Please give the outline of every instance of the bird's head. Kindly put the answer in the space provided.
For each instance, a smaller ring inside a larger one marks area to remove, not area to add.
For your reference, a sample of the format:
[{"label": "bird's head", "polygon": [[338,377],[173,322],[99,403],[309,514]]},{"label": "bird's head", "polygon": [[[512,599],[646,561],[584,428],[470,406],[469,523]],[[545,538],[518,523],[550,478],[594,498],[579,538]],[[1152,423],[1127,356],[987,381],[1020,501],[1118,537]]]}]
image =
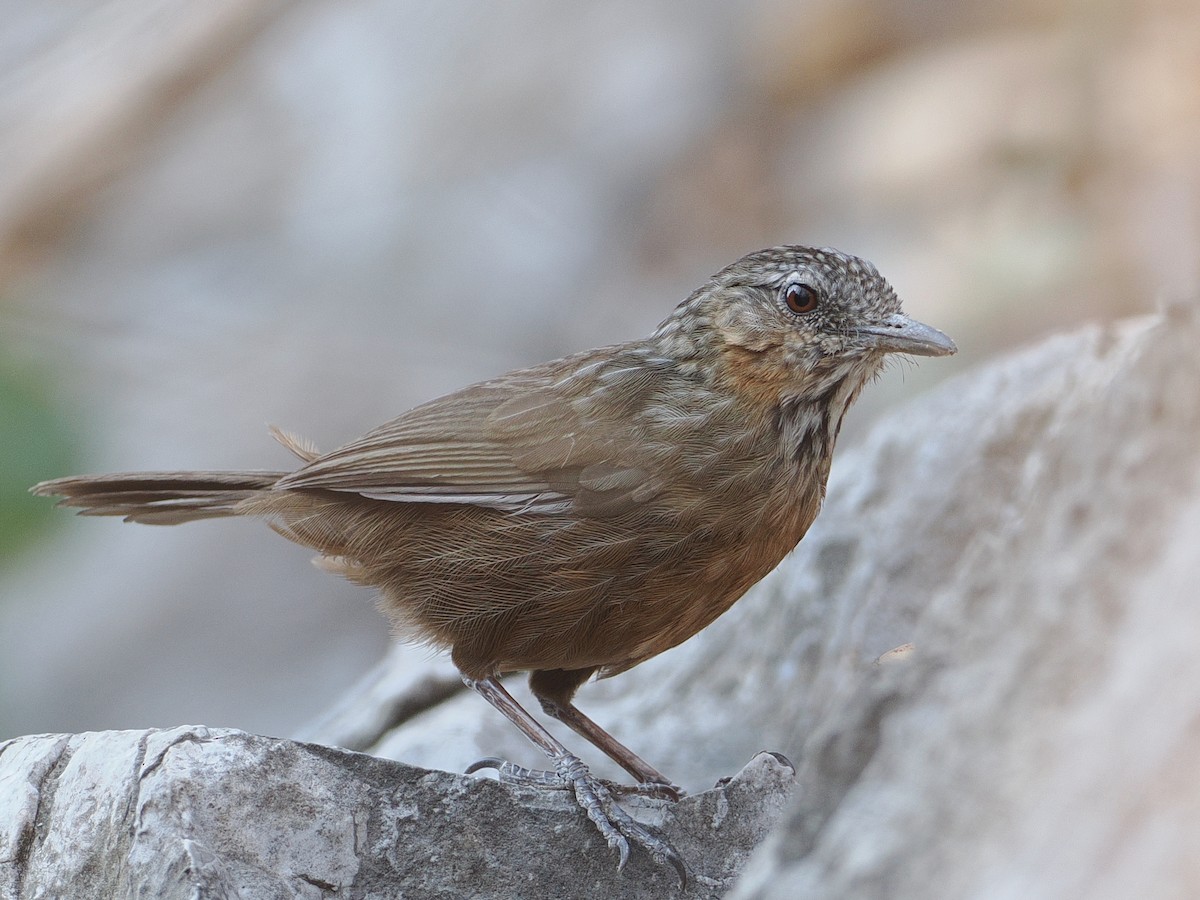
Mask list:
[{"label": "bird's head", "polygon": [[782,246],[754,252],[721,270],[689,297],[661,327],[656,335],[667,345],[674,343],[712,360],[720,359],[720,368],[741,390],[779,401],[799,391],[809,392],[849,382],[854,392],[879,371],[888,353],[933,356],[955,354],[957,347],[946,334],[903,315],[896,293],[870,262],[832,249]]}]

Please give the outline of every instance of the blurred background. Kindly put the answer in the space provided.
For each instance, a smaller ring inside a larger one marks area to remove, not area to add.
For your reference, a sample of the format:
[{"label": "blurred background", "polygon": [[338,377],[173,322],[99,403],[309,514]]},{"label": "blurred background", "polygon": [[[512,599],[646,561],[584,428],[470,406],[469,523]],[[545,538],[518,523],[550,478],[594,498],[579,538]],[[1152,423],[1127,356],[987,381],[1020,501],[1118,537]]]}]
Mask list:
[{"label": "blurred background", "polygon": [[[385,653],[389,637],[369,593],[310,568],[307,553],[253,522],[223,521],[165,530],[75,518],[25,494],[29,484],[58,475],[134,469],[289,467],[291,459],[265,433],[275,423],[331,448],[421,401],[506,369],[645,333],[710,273],[748,251],[781,242],[832,245],[873,259],[917,317],[954,335],[962,352],[935,365],[895,367],[853,412],[846,439],[862,433],[873,414],[990,355],[1048,332],[1151,310],[1159,299],[1195,292],[1200,261],[1200,6],[1187,0],[1031,0],[931,3],[926,0],[614,0],[606,3],[356,0],[65,0],[49,5],[0,0],[0,606],[0,735],[199,723],[287,735],[319,712]],[[427,651],[410,651],[411,666],[428,665]]]}]

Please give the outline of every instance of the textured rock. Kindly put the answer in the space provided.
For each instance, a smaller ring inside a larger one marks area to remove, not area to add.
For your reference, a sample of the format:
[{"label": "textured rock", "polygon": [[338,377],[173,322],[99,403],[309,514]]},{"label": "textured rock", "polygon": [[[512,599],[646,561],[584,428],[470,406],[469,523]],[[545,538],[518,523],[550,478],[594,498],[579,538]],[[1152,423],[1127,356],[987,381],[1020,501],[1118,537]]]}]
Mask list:
[{"label": "textured rock", "polygon": [[[974,371],[878,423],[865,443],[835,460],[826,508],[808,536],[781,567],[710,628],[685,645],[611,681],[584,687],[580,706],[676,780],[693,789],[730,770],[760,746],[780,750],[798,763],[798,788],[789,818],[748,872],[738,897],[1104,897],[1200,895],[1200,793],[1191,774],[1200,769],[1200,653],[1200,352],[1200,313],[1189,303],[1157,316],[1060,336]],[[537,763],[518,734],[465,695],[400,726],[375,746],[385,754],[455,769],[486,752]],[[873,660],[910,641],[916,648],[879,667]]]},{"label": "textured rock", "polygon": [[[802,897],[1188,897],[1200,895],[1199,730],[1200,614],[1200,310],[1189,304],[1150,318],[1058,337],[970,374],[878,424],[864,444],[837,460],[825,512],[800,547],[773,575],[695,640],[607,683],[584,687],[580,705],[666,772],[693,790],[732,770],[761,746],[778,748],[798,763],[798,786],[785,818],[753,859],[732,896],[762,900]],[[54,895],[81,883],[98,894],[198,896],[319,896],[339,885],[339,896],[663,896],[675,893],[673,874],[636,852],[624,874],[564,793],[498,785],[330,749],[227,732],[177,731],[24,738],[0,746],[0,893]],[[430,683],[381,676],[312,732],[450,770],[492,752],[539,765],[508,725],[470,695],[430,706]],[[672,807],[641,801],[636,812],[672,840],[695,869],[693,895],[719,896],[783,798],[790,772],[768,755],[729,785]],[[372,744],[398,709],[416,714]]]},{"label": "textured rock", "polygon": [[[202,727],[26,737],[0,744],[0,897],[210,898],[359,897],[678,896],[675,874],[636,852],[624,871],[566,792],[549,788],[512,787],[492,780],[430,771],[343,750]],[[733,780],[678,804],[639,798],[626,801],[626,809],[675,843],[693,871],[686,897],[720,897],[784,807],[794,771],[770,754],[761,754]]]},{"label": "textured rock", "polygon": [[[995,589],[1044,597],[1049,609],[1067,601],[1062,582],[1091,567],[1102,546],[1128,556],[1155,547],[1154,531],[1186,493],[1195,431],[1185,415],[1197,402],[1194,316],[1181,308],[1175,321],[1141,320],[1059,336],[978,370],[880,420],[865,443],[836,457],[825,509],[803,542],[777,570],[698,637],[618,677],[582,688],[579,705],[677,781],[694,790],[710,783],[765,746],[801,760],[806,740],[860,691],[876,657],[921,635],[930,618],[971,614],[961,625],[996,642],[1025,622],[1016,610],[988,609],[986,621],[961,596],[982,565],[994,566]],[[426,766],[459,770],[479,755],[494,754],[537,765],[538,756],[508,724],[465,695],[397,729],[372,749]],[[1050,535],[1023,545],[1039,523],[1063,541],[1096,542],[1051,550]],[[1135,512],[1105,502],[1105,493],[1126,490]],[[1141,414],[1144,440],[1128,440]]]},{"label": "textured rock", "polygon": [[[951,436],[919,453],[892,422],[873,435],[855,485],[842,485],[831,525],[841,528],[858,509],[876,547],[908,541],[929,584],[926,596],[907,608],[915,649],[902,664],[881,667],[823,719],[800,754],[797,797],[784,824],[756,859],[734,897],[779,900],[797,897],[1180,898],[1200,895],[1200,791],[1194,774],[1200,767],[1200,654],[1200,368],[1198,310],[1181,307],[1154,321],[1058,339],[957,384],[905,420],[914,433],[933,428]],[[879,536],[869,511],[886,487],[903,490],[898,471],[913,474],[926,521]],[[881,584],[896,584],[895,553],[871,552]]]}]

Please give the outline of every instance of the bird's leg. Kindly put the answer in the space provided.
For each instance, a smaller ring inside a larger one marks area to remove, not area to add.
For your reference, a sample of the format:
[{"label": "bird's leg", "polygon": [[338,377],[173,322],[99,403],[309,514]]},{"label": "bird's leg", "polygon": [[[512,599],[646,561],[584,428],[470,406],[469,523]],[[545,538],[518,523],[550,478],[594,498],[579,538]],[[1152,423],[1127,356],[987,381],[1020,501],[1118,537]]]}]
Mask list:
[{"label": "bird's leg", "polygon": [[542,706],[545,712],[565,724],[599,749],[636,779],[637,785],[617,785],[617,790],[660,797],[677,801],[685,795],[685,791],[616,739],[572,704],[561,706],[544,702]]},{"label": "bird's leg", "polygon": [[[603,752],[637,780],[638,784],[632,791],[677,800],[683,797],[685,792],[638,755],[632,751],[575,706],[571,700],[575,691],[593,672],[589,669],[575,670],[538,670],[532,673],[529,680],[531,691],[539,701],[545,713],[562,722]],[[628,790],[628,786],[615,786],[618,791]]]},{"label": "bird's leg", "polygon": [[463,681],[507,718],[552,760],[559,779],[571,787],[579,804],[607,842],[619,855],[618,869],[623,868],[628,859],[630,839],[646,850],[658,861],[670,864],[677,871],[682,884],[686,884],[686,871],[682,860],[671,846],[651,833],[617,804],[605,784],[591,774],[586,765],[525,711],[494,676],[477,680],[464,676]]}]

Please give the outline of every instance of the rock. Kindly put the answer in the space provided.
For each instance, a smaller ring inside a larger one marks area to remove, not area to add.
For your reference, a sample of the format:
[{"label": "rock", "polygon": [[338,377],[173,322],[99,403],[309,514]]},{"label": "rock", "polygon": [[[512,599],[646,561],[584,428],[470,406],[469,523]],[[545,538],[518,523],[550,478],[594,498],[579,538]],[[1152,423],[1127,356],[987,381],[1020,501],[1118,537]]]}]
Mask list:
[{"label": "rock", "polygon": [[[969,374],[878,423],[864,444],[836,460],[825,511],[795,553],[723,618],[680,648],[580,693],[580,706],[663,771],[695,791],[767,745],[797,761],[797,788],[783,819],[753,858],[731,896],[767,900],[800,897],[1186,897],[1200,895],[1200,793],[1193,774],[1200,768],[1200,655],[1194,650],[1200,619],[1200,307],[1181,304],[1158,316],[1058,337]],[[0,746],[0,890],[15,897],[72,893],[221,896],[363,895],[448,896],[671,896],[675,875],[636,850],[624,874],[567,795],[418,769],[385,759],[236,732],[177,729],[173,731],[22,738]],[[485,754],[541,765],[508,723],[466,694],[432,706],[438,684],[381,675],[312,732],[452,771]],[[633,812],[672,841],[694,870],[689,896],[721,896],[782,803],[791,771],[769,754],[725,786],[669,807],[661,801],[627,801]],[[376,741],[398,709],[411,717]]]},{"label": "rock", "polygon": [[693,869],[688,889],[680,895],[674,871],[635,851],[624,871],[565,790],[502,784],[494,780],[425,770],[348,751],[220,729],[184,728],[23,737],[0,744],[0,897],[147,897],[164,898],[369,896],[447,898],[538,896],[719,897],[726,892],[752,850],[780,816],[794,776],[791,767],[770,754],[759,754],[736,778],[678,804],[641,798],[625,800],[626,809],[674,843]]},{"label": "rock", "polygon": [[[381,739],[397,726],[441,704],[466,689],[461,677],[447,655],[442,654],[420,665],[414,664],[411,648],[394,642],[384,659],[370,670],[349,692],[322,715],[303,727],[294,736],[299,740],[363,751],[376,747]],[[462,771],[465,765],[452,770]]]},{"label": "rock", "polygon": [[[689,788],[708,783],[759,747],[773,747],[798,763],[798,787],[785,823],[760,852],[733,896],[769,900],[799,897],[1200,896],[1200,793],[1191,774],[1200,769],[1200,653],[1200,366],[1200,309],[1184,303],[1155,316],[1058,336],[981,368],[879,421],[863,444],[836,458],[825,510],[801,545],[769,578],[695,639],[617,678],[583,687],[579,705],[664,772]],[[376,745],[378,752],[451,768],[490,753],[538,763],[519,735],[468,695],[405,722]]]},{"label": "rock", "polygon": [[[815,717],[798,759],[798,788],[785,822],[759,854],[732,896],[738,900],[809,898],[1192,897],[1200,895],[1200,791],[1194,774],[1200,767],[1200,657],[1195,650],[1200,618],[1200,310],[1188,304],[1153,319],[1058,338],[947,387],[904,418],[880,425],[830,498],[826,532],[847,534],[848,578],[863,589],[858,615],[836,612],[850,601],[836,590],[826,601],[846,629],[863,633],[862,618],[883,602],[897,606],[904,635],[916,645],[906,661],[862,671],[859,686]],[[861,641],[834,641],[821,647],[824,672],[806,680],[828,684],[836,657],[861,662]],[[905,496],[910,514],[875,514]]]}]

